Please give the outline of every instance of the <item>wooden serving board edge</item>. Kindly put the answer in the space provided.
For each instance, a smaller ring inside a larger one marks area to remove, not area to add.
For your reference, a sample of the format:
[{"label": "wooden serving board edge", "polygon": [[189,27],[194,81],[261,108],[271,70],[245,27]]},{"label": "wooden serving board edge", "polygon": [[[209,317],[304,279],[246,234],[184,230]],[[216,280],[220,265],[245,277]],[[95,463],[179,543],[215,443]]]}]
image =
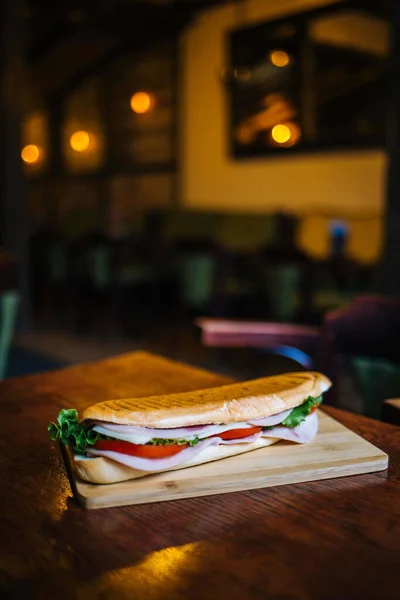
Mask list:
[{"label": "wooden serving board edge", "polygon": [[[204,487],[197,485],[196,490],[171,487],[163,490],[162,496],[153,497],[155,492],[143,493],[134,500],[118,497],[118,490],[114,498],[111,492],[105,497],[89,497],[80,492],[80,486],[90,486],[94,485],[79,479],[75,474],[69,460],[68,452],[63,446],[62,453],[73,493],[79,504],[85,508],[94,509],[150,503],[236,492],[300,483],[378,472],[387,469],[389,460],[388,455],[332,417],[324,413],[324,417],[336,423],[362,440],[371,447],[371,455],[366,457],[359,457],[355,466],[353,458],[342,460],[340,466],[336,461],[324,462],[324,467],[320,468],[316,465],[301,471],[297,467],[289,466],[276,469],[276,474],[265,476],[265,471],[253,471],[249,480],[241,479],[239,489],[237,481],[232,481],[230,475],[226,478],[220,477],[218,490],[210,489],[207,483],[207,479],[203,479]],[[108,491],[112,490],[112,486],[121,484],[106,485]],[[189,481],[194,478],[187,477]],[[231,481],[223,481],[227,478]]]},{"label": "wooden serving board edge", "polygon": [[88,509],[94,509],[133,505],[147,504],[159,502],[239,492],[293,484],[317,481],[371,473],[386,470],[388,466],[388,458],[378,456],[374,460],[366,459],[361,460],[366,463],[358,466],[356,473],[352,464],[341,466],[333,465],[329,468],[309,470],[309,475],[304,472],[300,474],[293,473],[289,474],[286,470],[280,474],[267,480],[262,475],[257,483],[257,477],[253,477],[250,483],[241,482],[240,490],[234,482],[218,489],[218,491],[207,489],[196,488],[195,494],[189,490],[185,492],[181,490],[162,493],[162,498],[156,498],[153,493],[149,497],[143,496],[133,501],[116,497],[113,499],[111,495],[106,498],[88,498],[80,493],[78,487],[74,485],[75,494],[80,505]]}]

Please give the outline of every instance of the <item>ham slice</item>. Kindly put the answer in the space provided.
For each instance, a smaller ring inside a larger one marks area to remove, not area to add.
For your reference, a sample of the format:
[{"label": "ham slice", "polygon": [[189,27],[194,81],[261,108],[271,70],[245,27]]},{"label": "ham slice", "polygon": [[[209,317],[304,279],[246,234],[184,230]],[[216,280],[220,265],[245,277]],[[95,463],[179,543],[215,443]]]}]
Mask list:
[{"label": "ham slice", "polygon": [[103,456],[135,469],[148,472],[160,472],[169,470],[191,460],[197,455],[210,446],[252,443],[256,441],[261,437],[266,437],[290,441],[298,443],[303,443],[310,442],[315,436],[318,430],[318,417],[316,411],[308,416],[300,425],[292,429],[282,426],[273,427],[272,429],[265,432],[260,432],[247,437],[236,440],[223,440],[218,437],[208,438],[199,442],[195,446],[186,448],[179,453],[173,456],[161,459],[149,459],[127,455],[111,451],[97,450],[94,448],[88,448],[87,453],[90,456]]},{"label": "ham slice", "polygon": [[150,472],[160,472],[169,470],[192,459],[206,448],[210,446],[219,446],[220,438],[210,438],[200,442],[195,446],[186,448],[179,453],[173,456],[161,459],[149,459],[127,455],[111,451],[102,451],[91,448],[86,451],[89,456],[103,456],[130,467],[138,470]]},{"label": "ham slice", "polygon": [[221,445],[222,444],[252,443],[261,437],[273,438],[290,441],[297,443],[306,443],[312,441],[318,430],[318,417],[316,411],[306,417],[304,421],[301,424],[294,428],[290,428],[283,426],[278,426],[266,431],[257,433],[247,437],[236,440],[223,440],[219,437]]},{"label": "ham slice", "polygon": [[266,437],[277,438],[298,443],[306,443],[313,440],[318,431],[318,417],[317,412],[310,413],[301,424],[292,429],[284,426],[279,426],[275,427],[270,430],[263,432],[263,436]]}]

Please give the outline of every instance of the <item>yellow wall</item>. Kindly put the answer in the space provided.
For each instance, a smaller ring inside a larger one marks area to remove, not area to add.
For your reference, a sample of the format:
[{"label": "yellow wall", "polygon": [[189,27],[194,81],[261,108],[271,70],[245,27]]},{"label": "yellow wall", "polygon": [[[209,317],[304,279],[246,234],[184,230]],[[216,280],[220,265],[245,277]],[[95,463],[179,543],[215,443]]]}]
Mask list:
[{"label": "yellow wall", "polygon": [[[353,258],[364,263],[373,263],[378,259],[382,251],[383,223],[382,219],[378,218],[351,218],[346,220],[349,227],[348,249],[348,254]],[[329,231],[330,219],[322,216],[310,216],[301,220],[298,230],[297,241],[298,246],[314,258],[321,259],[329,255],[330,249],[330,242]]]},{"label": "yellow wall", "polygon": [[[380,218],[382,214],[386,160],[382,151],[328,153],[234,161],[228,154],[228,117],[225,91],[219,76],[219,70],[226,62],[224,38],[228,30],[237,26],[237,10],[232,4],[202,13],[182,37],[183,74],[181,91],[182,99],[182,201],[188,208],[254,212],[266,212],[284,210],[300,215],[321,215],[327,217],[352,217],[357,220],[356,229],[358,242],[352,254],[378,256],[380,244]],[[246,4],[246,23],[251,24],[261,20],[272,19],[288,13],[326,4],[327,0],[249,0]],[[360,219],[370,218],[366,228],[360,227]],[[318,248],[313,248],[312,235],[308,245],[311,252],[318,253]]]}]

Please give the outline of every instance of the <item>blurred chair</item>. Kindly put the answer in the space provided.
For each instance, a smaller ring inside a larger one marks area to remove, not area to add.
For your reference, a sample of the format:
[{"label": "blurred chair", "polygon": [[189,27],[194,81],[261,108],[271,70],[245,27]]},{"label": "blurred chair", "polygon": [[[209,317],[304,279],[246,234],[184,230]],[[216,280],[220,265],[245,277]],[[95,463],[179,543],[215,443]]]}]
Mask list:
[{"label": "blurred chair", "polygon": [[100,242],[88,247],[83,257],[83,272],[93,289],[100,292],[107,288],[111,283],[112,272],[111,265],[112,258],[110,245],[105,241],[101,240]]},{"label": "blurred chair", "polygon": [[364,414],[378,419],[381,415],[381,406],[384,399],[400,395],[400,347],[398,341],[398,333],[400,329],[400,299],[385,296],[369,295],[360,295],[346,307],[327,313],[324,319],[323,332],[325,355],[325,370],[334,382],[332,394],[337,397],[340,392],[340,382],[344,364],[350,362],[364,402]]},{"label": "blurred chair", "polygon": [[299,222],[297,218],[287,215],[278,214],[275,219],[276,223],[276,233],[272,242],[263,247],[260,254],[264,263],[266,288],[267,297],[269,302],[269,319],[281,321],[296,321],[301,320],[307,322],[312,312],[311,306],[312,288],[314,269],[314,262],[296,245],[296,232]]},{"label": "blurred chair", "polygon": [[293,321],[300,305],[300,294],[302,274],[300,265],[295,263],[280,263],[282,264],[268,265],[266,269],[266,273],[267,295],[272,319],[280,321]]},{"label": "blurred chair", "polygon": [[20,296],[18,292],[14,290],[8,290],[0,294],[0,379],[4,378],[6,371],[8,358],[15,327]]},{"label": "blurred chair", "polygon": [[265,285],[259,253],[259,248],[271,242],[274,238],[275,219],[273,215],[264,215],[240,213],[222,215],[220,224],[215,239],[218,250],[216,254],[216,272],[211,311],[214,315],[250,317],[255,311],[261,314],[267,314],[265,298]]},{"label": "blurred chair", "polygon": [[68,275],[68,248],[67,241],[63,239],[57,239],[47,247],[47,259],[48,275],[50,280],[53,284],[60,285],[66,284]]},{"label": "blurred chair", "polygon": [[[110,306],[110,295],[113,288],[113,250],[114,244],[103,233],[91,233],[78,238],[74,241],[71,253],[71,273],[68,294],[68,303],[75,308],[75,313],[72,317],[75,325],[80,329],[93,325],[97,316],[96,326],[99,330],[99,323],[106,323],[111,329],[111,321],[114,316],[113,312],[109,310]],[[99,311],[104,311],[100,316]]]},{"label": "blurred chair", "polygon": [[208,311],[212,299],[216,269],[216,259],[213,253],[196,253],[184,255],[180,257],[179,262],[180,295],[183,305],[194,311],[203,310]]},{"label": "blurred chair", "polygon": [[31,266],[33,279],[32,284],[35,307],[38,316],[43,319],[53,319],[58,322],[64,322],[64,312],[67,306],[67,294],[69,279],[69,244],[67,239],[57,233],[45,232],[32,241],[30,250]]},{"label": "blurred chair", "polygon": [[146,224],[146,220],[147,214],[143,211],[135,211],[128,217],[123,221],[121,229],[122,229],[122,232],[109,232],[109,237],[113,237],[115,239],[127,239],[131,241],[135,241],[140,240],[143,235],[145,228]]},{"label": "blurred chair", "polygon": [[256,214],[229,214],[223,216],[216,237],[216,242],[222,247],[228,250],[236,252],[244,252],[253,251],[274,241],[275,235],[275,219],[274,215]]},{"label": "blurred chair", "polygon": [[220,248],[216,254],[216,271],[212,303],[210,314],[217,317],[226,318],[238,318],[251,319],[254,314],[267,315],[267,308],[265,275],[262,262],[257,252],[235,252]]},{"label": "blurred chair", "polygon": [[213,241],[220,225],[221,215],[214,213],[190,211],[172,211],[164,214],[162,229],[163,229],[163,237],[166,244],[170,246],[180,245],[180,243],[184,243],[196,241],[211,242]]},{"label": "blurred chair", "polygon": [[357,297],[351,304],[340,310],[328,312],[325,316],[322,328],[276,323],[234,321],[200,318],[195,322],[202,330],[202,340],[204,345],[216,347],[224,346],[239,347],[262,347],[296,359],[307,368],[319,368],[331,378],[334,384],[327,397],[331,403],[336,404],[340,395],[340,384],[346,362],[350,363],[352,368],[364,402],[364,414],[378,419],[381,415],[381,404],[385,398],[400,396],[400,347],[398,341],[398,333],[400,329],[400,300],[396,298],[366,295]]},{"label": "blurred chair", "polygon": [[165,314],[166,310],[173,312],[178,308],[188,307],[189,311],[206,310],[212,293],[215,267],[214,253],[215,247],[213,239],[221,217],[215,213],[171,210],[172,211],[149,211],[141,240],[130,256],[123,260],[119,270],[118,280],[121,285],[126,287],[125,282],[130,288],[127,293],[131,295],[135,288],[146,301],[144,307],[158,315]]}]

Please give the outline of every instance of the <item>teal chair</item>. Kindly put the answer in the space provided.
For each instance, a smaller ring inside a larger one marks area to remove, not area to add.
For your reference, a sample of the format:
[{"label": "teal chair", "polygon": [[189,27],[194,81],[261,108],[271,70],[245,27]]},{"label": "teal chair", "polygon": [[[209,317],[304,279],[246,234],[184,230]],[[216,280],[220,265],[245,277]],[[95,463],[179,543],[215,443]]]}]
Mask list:
[{"label": "teal chair", "polygon": [[380,419],[382,415],[382,405],[383,401],[389,398],[400,397],[400,365],[386,359],[359,356],[355,357],[351,357],[350,361],[355,373],[357,383],[363,399],[364,409],[363,411],[366,416],[373,418]]},{"label": "teal chair", "polygon": [[66,284],[68,275],[68,250],[67,243],[63,240],[58,240],[48,246],[47,251],[47,258],[48,274],[51,282],[58,285]]},{"label": "teal chair", "polygon": [[301,270],[300,266],[294,263],[282,263],[267,267],[266,275],[267,295],[269,299],[271,314],[271,319],[279,321],[293,321],[299,305],[301,278]]},{"label": "teal chair", "polygon": [[171,245],[182,240],[213,240],[218,232],[221,219],[220,215],[215,213],[184,211],[172,211],[166,213],[164,217],[163,230],[164,239],[167,244]]},{"label": "teal chair", "polygon": [[209,305],[212,298],[216,261],[213,255],[207,254],[195,254],[180,257],[179,263],[180,279],[181,299],[184,305],[191,309],[196,310],[206,309]]},{"label": "teal chair", "polygon": [[350,363],[352,367],[356,383],[362,395],[364,414],[370,417],[380,418],[382,410],[382,402],[389,397],[400,397],[400,354],[398,342],[398,332],[400,328],[400,298],[368,294],[358,296],[347,306],[339,310],[328,312],[324,318],[322,332],[324,343],[324,361],[323,370],[335,382],[329,394],[332,402],[340,400],[340,385],[344,377],[343,366]]},{"label": "teal chair", "polygon": [[91,284],[96,290],[101,291],[107,288],[111,283],[112,273],[111,262],[112,264],[111,248],[106,244],[98,244],[88,249],[84,255],[84,269],[88,277]]},{"label": "teal chair", "polygon": [[0,294],[0,379],[3,379],[5,376],[11,344],[15,328],[17,313],[20,297],[19,293],[14,290],[10,290]]}]

